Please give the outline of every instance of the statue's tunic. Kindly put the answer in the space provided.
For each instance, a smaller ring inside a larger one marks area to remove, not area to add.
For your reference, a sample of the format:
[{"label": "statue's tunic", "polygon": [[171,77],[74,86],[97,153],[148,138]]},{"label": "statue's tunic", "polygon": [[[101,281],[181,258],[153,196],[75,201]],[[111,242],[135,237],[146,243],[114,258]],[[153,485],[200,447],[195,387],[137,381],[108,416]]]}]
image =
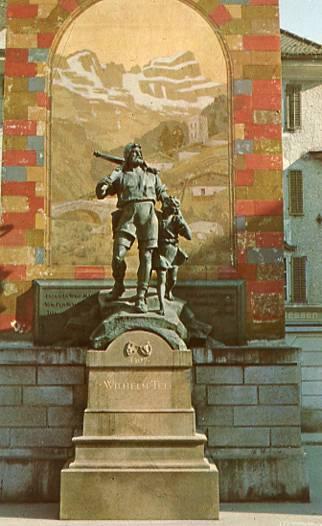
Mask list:
[{"label": "statue's tunic", "polygon": [[[154,206],[157,200],[162,200],[167,195],[165,187],[162,183],[158,174],[152,173],[139,167],[129,171],[125,171],[121,169],[114,170],[111,175],[103,178],[98,184],[96,188],[97,197],[102,199],[107,195],[117,195],[118,199],[117,206],[118,210],[113,213],[113,234],[116,241],[121,244],[130,247],[137,236],[139,248],[156,248],[158,244],[158,222]],[[103,190],[106,184],[108,190]]]}]

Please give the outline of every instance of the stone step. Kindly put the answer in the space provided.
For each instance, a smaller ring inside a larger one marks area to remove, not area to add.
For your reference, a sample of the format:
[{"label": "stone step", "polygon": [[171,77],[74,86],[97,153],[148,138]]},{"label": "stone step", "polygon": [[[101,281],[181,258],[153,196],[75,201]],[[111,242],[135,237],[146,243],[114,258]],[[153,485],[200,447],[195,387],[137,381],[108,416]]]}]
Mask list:
[{"label": "stone step", "polygon": [[89,436],[73,437],[73,442],[76,447],[75,456],[75,461],[69,466],[73,468],[82,468],[95,466],[98,468],[107,467],[111,468],[140,467],[152,467],[152,466],[184,468],[191,467],[198,467],[202,469],[209,469],[209,463],[204,457],[204,445],[206,441],[206,436],[199,434],[191,436],[139,436],[135,437],[123,436],[111,436],[107,437]]},{"label": "stone step", "polygon": [[109,410],[99,411],[86,410],[84,416],[84,435],[98,436],[123,435],[129,436],[134,435],[139,435],[180,436],[193,435],[195,432],[195,413],[193,409],[187,410],[139,411],[127,411],[117,412]]}]

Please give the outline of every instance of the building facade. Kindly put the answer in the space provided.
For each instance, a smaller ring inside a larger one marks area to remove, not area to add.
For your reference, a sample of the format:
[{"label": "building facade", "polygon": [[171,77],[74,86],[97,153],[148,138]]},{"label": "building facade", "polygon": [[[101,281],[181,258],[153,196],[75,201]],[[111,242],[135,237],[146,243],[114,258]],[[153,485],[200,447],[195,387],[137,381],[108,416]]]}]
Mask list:
[{"label": "building facade", "polygon": [[285,204],[284,210],[285,230],[285,265],[286,285],[285,289],[286,311],[286,335],[288,343],[302,348],[302,424],[304,432],[322,432],[322,408],[321,404],[322,386],[322,284],[320,279],[322,268],[321,253],[320,249],[322,232],[321,208],[322,190],[322,123],[320,117],[322,113],[322,46],[282,30],[283,119],[284,186]]}]

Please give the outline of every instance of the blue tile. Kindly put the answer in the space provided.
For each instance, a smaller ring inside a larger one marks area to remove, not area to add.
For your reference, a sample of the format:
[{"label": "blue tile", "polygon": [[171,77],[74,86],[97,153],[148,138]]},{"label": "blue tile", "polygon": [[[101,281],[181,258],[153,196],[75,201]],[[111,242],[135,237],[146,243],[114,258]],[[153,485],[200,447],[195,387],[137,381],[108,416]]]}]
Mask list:
[{"label": "blue tile", "polygon": [[27,179],[27,171],[26,167],[15,166],[11,166],[9,167],[2,167],[2,179],[5,181],[15,181],[19,182],[26,181]]},{"label": "blue tile", "polygon": [[250,80],[235,80],[234,83],[234,94],[237,95],[251,95],[252,93],[252,81]]},{"label": "blue tile", "polygon": [[28,148],[32,150],[36,150],[38,152],[43,152],[44,148],[44,137],[40,136],[29,136],[28,139]]},{"label": "blue tile", "polygon": [[37,166],[43,166],[44,164],[44,152],[42,151],[38,151],[36,152],[37,162]]},{"label": "blue tile", "polygon": [[238,232],[243,231],[245,230],[246,226],[246,220],[245,216],[240,216],[236,218],[236,229]]},{"label": "blue tile", "polygon": [[253,151],[253,141],[251,140],[245,140],[237,139],[239,140],[235,140],[235,153],[238,154],[252,153]]},{"label": "blue tile", "polygon": [[33,77],[28,79],[28,87],[29,91],[34,92],[44,92],[45,88],[45,79],[43,78]]},{"label": "blue tile", "polygon": [[42,247],[36,247],[35,252],[35,263],[37,264],[41,264],[45,263],[45,249]]},{"label": "blue tile", "polygon": [[46,49],[40,48],[33,48],[29,50],[28,59],[29,62],[46,62],[48,58],[48,53],[50,52]]},{"label": "blue tile", "polygon": [[264,248],[258,249],[252,248],[247,250],[247,263],[252,264],[265,264],[282,263],[283,261],[284,254],[283,250],[279,249],[268,248]]}]

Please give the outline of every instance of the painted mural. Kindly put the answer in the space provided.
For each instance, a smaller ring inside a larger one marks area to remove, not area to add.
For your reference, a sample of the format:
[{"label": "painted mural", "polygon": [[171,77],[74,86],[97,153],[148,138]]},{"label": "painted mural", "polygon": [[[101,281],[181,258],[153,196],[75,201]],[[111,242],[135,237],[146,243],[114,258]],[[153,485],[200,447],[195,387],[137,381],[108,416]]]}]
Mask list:
[{"label": "painted mural", "polygon": [[[50,240],[52,265],[110,265],[112,242],[110,213],[115,209],[116,201],[113,197],[98,202],[94,192],[96,183],[100,178],[113,170],[114,164],[93,157],[93,150],[99,150],[122,156],[123,145],[134,141],[141,144],[144,156],[149,165],[160,169],[161,180],[167,185],[169,193],[180,198],[183,213],[193,231],[193,240],[185,247],[190,255],[186,270],[189,276],[204,277],[204,269],[230,263],[232,255],[229,162],[229,115],[226,67],[222,50],[212,29],[192,8],[180,2],[138,0],[133,11],[131,0],[104,0],[88,9],[71,24],[57,48],[52,65],[52,109],[50,167]],[[130,274],[137,269],[136,251],[132,249],[128,262]]]}]

